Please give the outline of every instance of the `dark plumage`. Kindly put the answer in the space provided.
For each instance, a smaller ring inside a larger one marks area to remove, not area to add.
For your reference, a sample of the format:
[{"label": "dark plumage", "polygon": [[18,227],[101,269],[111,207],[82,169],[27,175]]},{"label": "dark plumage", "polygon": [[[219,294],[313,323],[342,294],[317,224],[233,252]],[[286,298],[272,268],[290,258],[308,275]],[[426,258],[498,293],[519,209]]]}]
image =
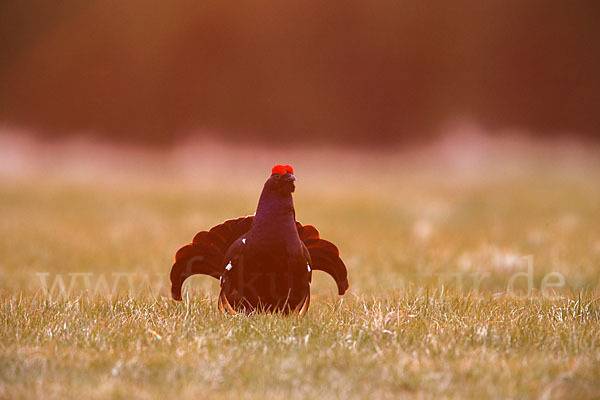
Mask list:
[{"label": "dark plumage", "polygon": [[176,254],[170,277],[172,285],[172,295],[175,300],[181,300],[181,287],[186,278],[195,274],[205,274],[220,280],[221,290],[219,297],[219,308],[233,314],[237,311],[249,312],[257,310],[305,313],[309,306],[312,270],[321,270],[330,274],[336,281],[339,295],[343,295],[348,288],[347,271],[336,246],[320,237],[317,229],[310,225],[304,226],[296,221],[292,193],[295,189],[293,170],[290,166],[277,165],[272,169],[272,174],[265,183],[255,215],[226,221],[206,231],[199,232],[191,243],[181,248]]}]

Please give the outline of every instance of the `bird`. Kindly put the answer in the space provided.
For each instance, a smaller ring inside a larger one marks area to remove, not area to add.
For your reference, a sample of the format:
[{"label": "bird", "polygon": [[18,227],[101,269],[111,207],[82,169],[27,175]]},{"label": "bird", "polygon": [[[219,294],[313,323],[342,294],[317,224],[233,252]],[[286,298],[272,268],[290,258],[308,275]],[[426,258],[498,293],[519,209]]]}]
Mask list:
[{"label": "bird", "polygon": [[343,295],[349,288],[347,269],[336,245],[320,237],[319,231],[313,225],[304,225],[297,221],[292,194],[295,190],[295,177],[293,167],[279,164],[272,167],[271,174],[264,184],[254,215],[228,220],[205,231],[201,231],[194,236],[192,242],[180,248],[176,253],[170,276],[172,298],[178,301],[182,301],[182,286],[185,280],[194,274],[204,274],[219,280],[220,284],[218,306],[221,311],[234,315],[240,313],[250,314],[256,312],[280,312],[284,314],[298,313],[301,317],[307,312],[310,302],[310,287],[313,270],[323,271],[332,276],[336,283],[339,296]]}]

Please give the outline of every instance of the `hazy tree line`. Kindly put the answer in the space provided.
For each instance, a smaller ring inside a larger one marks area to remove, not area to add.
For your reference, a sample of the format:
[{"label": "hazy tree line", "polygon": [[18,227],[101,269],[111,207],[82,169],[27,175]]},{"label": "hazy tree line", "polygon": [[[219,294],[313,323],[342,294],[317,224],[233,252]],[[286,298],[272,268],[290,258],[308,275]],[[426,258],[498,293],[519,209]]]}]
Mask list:
[{"label": "hazy tree line", "polygon": [[592,137],[600,134],[600,3],[596,1],[509,0],[487,1],[410,1],[388,0],[329,2],[259,0],[240,2],[214,1],[137,1],[44,0],[2,2],[0,9],[0,118],[1,122],[35,128],[45,135],[54,136],[84,132],[127,140],[164,143],[195,130],[250,140],[285,141],[289,139],[377,144],[431,137],[447,120],[470,117],[491,128],[523,128],[541,135],[574,132]]}]

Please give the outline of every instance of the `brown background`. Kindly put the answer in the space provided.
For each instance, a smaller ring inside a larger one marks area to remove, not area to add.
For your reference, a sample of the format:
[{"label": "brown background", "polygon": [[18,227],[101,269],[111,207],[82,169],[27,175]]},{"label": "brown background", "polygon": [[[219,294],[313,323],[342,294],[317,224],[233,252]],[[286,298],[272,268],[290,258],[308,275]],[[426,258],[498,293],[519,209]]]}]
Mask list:
[{"label": "brown background", "polygon": [[294,141],[380,144],[428,139],[438,134],[448,121],[466,118],[476,121],[492,132],[514,127],[539,135],[575,135],[594,139],[600,132],[600,1],[391,1],[290,1],[268,0],[242,1],[125,1],[37,1],[4,1],[0,7],[0,123],[30,128],[48,138],[83,134],[143,143],[169,143],[192,132],[215,135],[232,140],[282,142]]}]

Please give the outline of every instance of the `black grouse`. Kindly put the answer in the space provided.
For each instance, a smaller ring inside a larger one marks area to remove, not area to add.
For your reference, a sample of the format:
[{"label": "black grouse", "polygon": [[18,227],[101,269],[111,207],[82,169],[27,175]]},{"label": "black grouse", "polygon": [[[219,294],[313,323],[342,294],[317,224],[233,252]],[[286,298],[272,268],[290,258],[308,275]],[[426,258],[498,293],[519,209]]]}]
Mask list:
[{"label": "black grouse", "polygon": [[197,274],[205,274],[220,280],[219,309],[234,314],[238,311],[249,313],[256,310],[263,311],[298,312],[301,316],[307,311],[310,300],[310,284],[313,270],[323,270],[335,278],[339,295],[343,295],[349,287],[346,268],[339,256],[338,248],[330,242],[320,238],[319,233],[314,226],[301,224],[296,221],[292,194],[295,189],[295,178],[292,167],[288,165],[276,165],[272,170],[272,174],[264,184],[255,215],[229,220],[206,231],[198,232],[191,243],[177,251],[170,276],[172,295],[175,300],[181,300],[182,283],[190,276]]}]

